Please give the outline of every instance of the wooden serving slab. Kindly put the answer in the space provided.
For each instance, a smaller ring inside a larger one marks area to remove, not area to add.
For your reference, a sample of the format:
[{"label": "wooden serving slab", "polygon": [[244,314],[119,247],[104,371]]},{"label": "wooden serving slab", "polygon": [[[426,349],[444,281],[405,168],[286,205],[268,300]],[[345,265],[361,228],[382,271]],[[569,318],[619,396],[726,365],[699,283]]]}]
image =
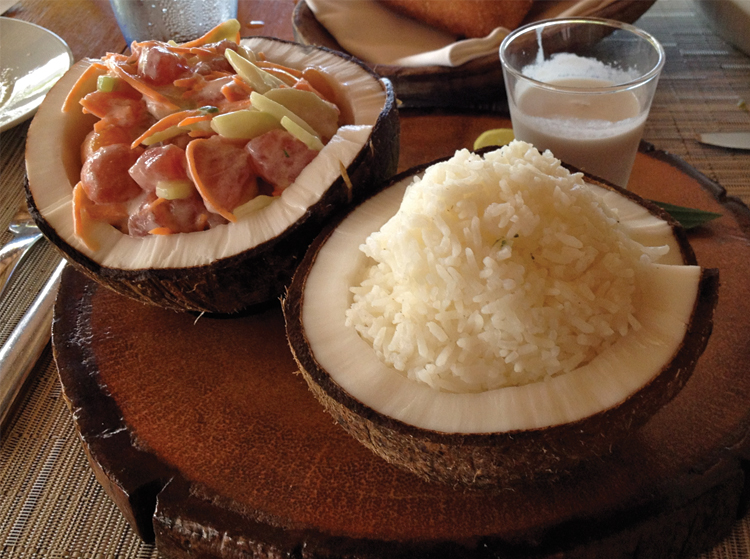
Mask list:
[{"label": "wooden serving slab", "polygon": [[[637,159],[630,188],[649,198],[724,213],[723,217],[689,234],[700,265],[720,268],[721,285],[712,338],[693,375],[682,392],[639,431],[604,458],[584,464],[572,474],[556,481],[486,492],[431,485],[382,461],[344,433],[318,404],[298,374],[286,342],[282,315],[278,303],[237,318],[198,317],[146,306],[105,290],[68,267],[63,278],[53,325],[53,348],[64,393],[96,476],[139,534],[155,543],[165,557],[445,558],[486,558],[687,558],[717,543],[745,508],[750,408],[750,343],[747,332],[750,316],[750,211],[684,162],[643,145]],[[469,146],[481,129],[508,125],[506,120],[481,117],[414,114],[402,119],[402,169],[450,154],[453,149]]]}]

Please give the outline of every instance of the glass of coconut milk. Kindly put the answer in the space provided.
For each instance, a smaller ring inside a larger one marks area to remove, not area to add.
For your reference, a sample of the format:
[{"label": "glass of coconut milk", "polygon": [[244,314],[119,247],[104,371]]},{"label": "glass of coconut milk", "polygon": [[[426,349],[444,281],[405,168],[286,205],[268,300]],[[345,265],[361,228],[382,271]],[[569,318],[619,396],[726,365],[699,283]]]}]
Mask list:
[{"label": "glass of coconut milk", "polygon": [[238,0],[109,0],[119,26],[128,45],[135,41],[155,40],[162,41],[174,40],[178,42],[185,42],[201,36],[223,21],[237,17]]},{"label": "glass of coconut milk", "polygon": [[521,27],[507,36],[499,48],[511,117],[515,138],[534,144],[540,151],[548,149],[560,160],[581,170],[626,188],[665,58],[664,49],[651,35],[631,25],[599,18],[566,18],[540,21]]}]

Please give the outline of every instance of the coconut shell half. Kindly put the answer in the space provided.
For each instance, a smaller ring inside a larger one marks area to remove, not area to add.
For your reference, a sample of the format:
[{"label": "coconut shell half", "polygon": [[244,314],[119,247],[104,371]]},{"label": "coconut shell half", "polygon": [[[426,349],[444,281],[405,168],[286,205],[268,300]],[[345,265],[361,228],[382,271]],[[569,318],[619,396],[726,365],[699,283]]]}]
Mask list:
[{"label": "coconut shell half", "polygon": [[[296,273],[283,305],[289,342],[303,376],[320,403],[350,435],[385,460],[430,481],[475,488],[494,488],[565,475],[586,459],[607,454],[617,442],[634,432],[681,391],[709,340],[719,287],[718,271],[698,267],[683,228],[659,208],[633,194],[585,175],[586,183],[601,194],[609,207],[616,207],[631,236],[646,246],[670,245],[670,250],[647,281],[649,303],[641,316],[648,332],[652,326],[662,334],[626,338],[587,365],[543,382],[466,394],[443,392],[417,382],[379,362],[370,345],[344,324],[351,297],[344,294],[366,257],[357,255],[359,244],[397,212],[407,185],[428,166],[403,172],[386,185],[384,189],[328,227],[314,243]],[[678,318],[662,303],[682,291]]]},{"label": "coconut shell half", "polygon": [[[260,37],[242,40],[245,47],[266,55],[267,59],[294,68],[318,67],[327,75],[347,122],[289,188],[271,204],[231,223],[200,232],[132,238],[103,223],[94,231],[100,246],[96,251],[87,246],[73,233],[72,192],[81,174],[80,147],[96,119],[77,109],[65,112],[61,109],[72,86],[93,61],[81,60],[49,92],[30,126],[26,153],[28,206],[41,231],[78,269],[101,284],[142,302],[176,310],[229,314],[274,299],[283,292],[307,247],[335,211],[366,196],[371,189],[395,173],[399,149],[399,123],[393,87],[353,58],[329,50],[275,39]],[[78,92],[80,98],[97,86],[94,78],[89,89]]]}]

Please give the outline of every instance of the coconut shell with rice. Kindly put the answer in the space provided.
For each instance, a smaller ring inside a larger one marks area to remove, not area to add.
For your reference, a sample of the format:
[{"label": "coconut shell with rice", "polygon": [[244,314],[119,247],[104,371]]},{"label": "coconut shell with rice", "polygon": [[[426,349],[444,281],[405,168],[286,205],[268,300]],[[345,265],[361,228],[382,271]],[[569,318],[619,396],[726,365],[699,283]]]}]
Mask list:
[{"label": "coconut shell with rice", "polygon": [[568,373],[520,386],[507,386],[475,393],[452,393],[421,384],[381,362],[370,345],[344,322],[351,303],[350,286],[359,278],[366,259],[358,247],[398,211],[408,184],[432,164],[407,171],[390,181],[385,188],[332,224],[315,240],[296,273],[283,305],[289,342],[301,372],[318,401],[350,435],[385,460],[430,481],[474,488],[508,487],[516,483],[553,479],[566,474],[588,459],[609,453],[614,445],[637,430],[674,397],[687,382],[708,341],[719,288],[718,270],[699,268],[683,228],[660,208],[630,192],[585,175],[586,185],[600,194],[632,237],[646,247],[666,245],[671,248],[644,280],[646,305],[635,314],[643,327],[632,331],[588,363]]}]

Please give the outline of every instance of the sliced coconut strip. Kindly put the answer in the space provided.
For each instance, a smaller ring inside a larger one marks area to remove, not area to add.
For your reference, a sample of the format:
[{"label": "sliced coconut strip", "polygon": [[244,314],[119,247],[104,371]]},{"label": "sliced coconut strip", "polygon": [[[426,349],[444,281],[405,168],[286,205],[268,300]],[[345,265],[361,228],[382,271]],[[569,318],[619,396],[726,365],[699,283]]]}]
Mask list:
[{"label": "sliced coconut strip", "polygon": [[[358,92],[356,105],[342,107],[345,113],[351,112],[354,120],[348,124],[372,124],[383,108],[382,91],[377,84],[373,82],[371,76],[355,62],[331,55],[324,51],[313,48],[305,49],[294,43],[287,43],[260,38],[248,38],[241,41],[242,46],[250,49],[257,53],[263,52],[268,59],[292,68],[303,69],[309,66],[318,66],[326,69],[326,74],[336,77],[336,81],[339,86],[351,91],[356,88]],[[369,91],[370,95],[365,94]]]}]

